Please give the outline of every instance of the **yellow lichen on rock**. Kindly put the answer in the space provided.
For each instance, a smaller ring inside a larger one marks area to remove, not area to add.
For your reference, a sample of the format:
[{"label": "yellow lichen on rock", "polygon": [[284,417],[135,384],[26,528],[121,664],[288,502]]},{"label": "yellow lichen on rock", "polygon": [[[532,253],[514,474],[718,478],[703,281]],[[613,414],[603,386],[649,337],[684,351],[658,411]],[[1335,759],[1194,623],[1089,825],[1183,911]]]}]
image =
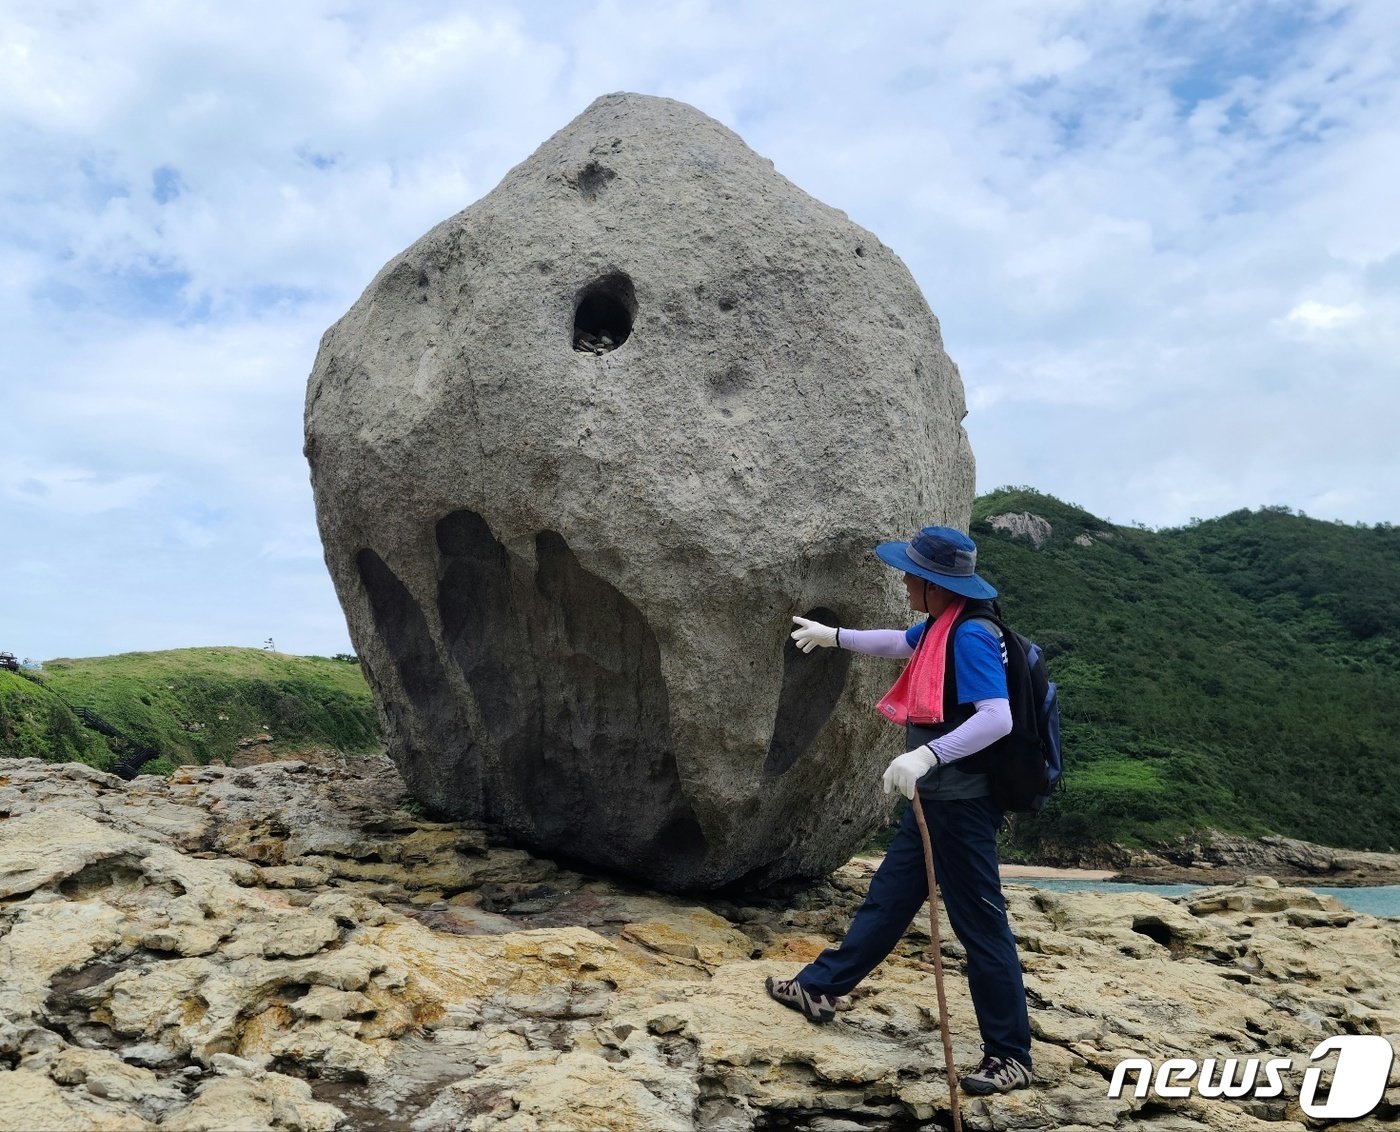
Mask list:
[{"label": "yellow lichen on rock", "polygon": [[467,937],[438,935],[414,923],[405,921],[364,930],[355,937],[392,955],[410,971],[419,984],[414,995],[435,998],[442,1004],[474,1002],[500,997],[519,1002],[544,997],[596,994],[645,985],[651,980],[643,969],[620,953],[616,945],[595,932],[581,927],[538,929],[497,936]]},{"label": "yellow lichen on rock", "polygon": [[707,967],[713,967],[729,961],[748,958],[754,949],[754,943],[726,920],[703,908],[694,907],[679,909],[626,925],[620,933],[623,939],[660,954],[698,961]]}]

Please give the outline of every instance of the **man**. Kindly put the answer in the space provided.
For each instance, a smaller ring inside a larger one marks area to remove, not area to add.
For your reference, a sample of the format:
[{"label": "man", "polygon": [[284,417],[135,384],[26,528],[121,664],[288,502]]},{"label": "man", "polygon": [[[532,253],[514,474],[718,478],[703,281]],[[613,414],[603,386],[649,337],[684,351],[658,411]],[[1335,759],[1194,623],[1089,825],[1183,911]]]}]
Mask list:
[{"label": "man", "polygon": [[[882,779],[886,793],[897,789],[910,799],[918,788],[933,844],[939,886],[952,928],[965,949],[969,988],[982,1037],[984,1056],[976,1070],[960,1077],[961,1089],[977,1096],[1029,1086],[1032,1079],[1029,1026],[1022,974],[1001,891],[996,837],[1003,815],[990,798],[985,765],[989,746],[1011,731],[1005,645],[995,624],[974,619],[998,592],[975,572],[976,548],[970,537],[949,527],[926,527],[909,542],[884,542],[875,549],[882,561],[903,571],[910,607],[929,618],[905,631],[838,629],[795,616],[792,638],[805,653],[816,647],[842,647],[862,654],[911,660],[879,708],[889,719],[905,724],[907,751],[891,762]],[[767,979],[768,994],[817,1024],[833,1020],[837,998],[850,992],[897,944],[928,895],[921,838],[910,806],[839,949],[828,949],[790,980]],[[951,635],[951,665],[944,666]]]}]

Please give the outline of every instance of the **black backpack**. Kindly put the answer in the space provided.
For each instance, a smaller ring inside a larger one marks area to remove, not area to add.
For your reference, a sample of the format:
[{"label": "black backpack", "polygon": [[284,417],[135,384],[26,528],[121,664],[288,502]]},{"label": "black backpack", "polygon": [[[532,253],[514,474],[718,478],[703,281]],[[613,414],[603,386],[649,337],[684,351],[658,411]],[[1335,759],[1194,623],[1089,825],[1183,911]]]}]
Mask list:
[{"label": "black backpack", "polygon": [[992,800],[1004,811],[1027,813],[1042,810],[1062,780],[1063,768],[1057,686],[1048,679],[1041,648],[1003,623],[996,608],[980,604],[963,612],[949,636],[948,672],[953,672],[952,647],[957,628],[966,621],[983,620],[999,628],[1006,648],[1008,692],[1012,718],[1012,731],[978,755],[978,769],[987,772]]}]

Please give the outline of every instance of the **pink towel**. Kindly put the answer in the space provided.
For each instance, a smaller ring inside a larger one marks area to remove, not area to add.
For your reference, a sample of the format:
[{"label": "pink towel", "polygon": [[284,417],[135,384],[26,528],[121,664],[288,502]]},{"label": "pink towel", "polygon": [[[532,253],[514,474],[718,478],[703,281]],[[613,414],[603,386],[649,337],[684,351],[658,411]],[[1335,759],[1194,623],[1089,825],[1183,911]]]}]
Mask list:
[{"label": "pink towel", "polygon": [[879,711],[896,724],[930,724],[943,722],[943,699],[948,635],[965,605],[965,599],[959,598],[947,607],[924,633],[913,655],[890,690],[876,707]]}]

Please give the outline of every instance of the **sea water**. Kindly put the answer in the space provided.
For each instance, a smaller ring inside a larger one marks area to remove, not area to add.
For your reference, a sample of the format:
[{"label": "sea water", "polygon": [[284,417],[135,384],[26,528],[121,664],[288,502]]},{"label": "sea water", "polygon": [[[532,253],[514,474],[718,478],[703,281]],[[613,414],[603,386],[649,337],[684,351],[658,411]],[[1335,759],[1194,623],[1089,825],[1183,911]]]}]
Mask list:
[{"label": "sea water", "polygon": [[[1197,891],[1210,886],[1190,884],[1141,884],[1137,883],[1026,877],[1007,878],[1005,883],[1024,884],[1055,891],[1069,892],[1090,891],[1113,892],[1144,892],[1165,897],[1174,897]],[[1400,885],[1366,887],[1330,887],[1308,886],[1314,892],[1335,897],[1355,912],[1376,916],[1400,917]]]}]

